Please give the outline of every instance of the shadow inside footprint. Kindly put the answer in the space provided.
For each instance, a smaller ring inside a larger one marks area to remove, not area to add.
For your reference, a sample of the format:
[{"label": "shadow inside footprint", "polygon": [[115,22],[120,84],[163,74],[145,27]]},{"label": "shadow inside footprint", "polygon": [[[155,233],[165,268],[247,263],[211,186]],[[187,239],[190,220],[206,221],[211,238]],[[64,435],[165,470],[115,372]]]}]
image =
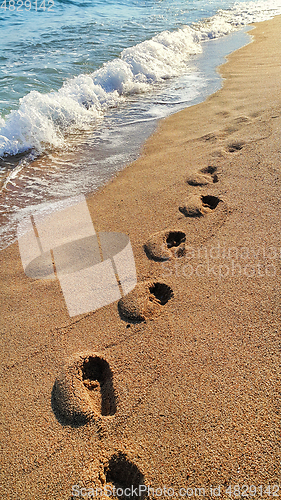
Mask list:
[{"label": "shadow inside footprint", "polygon": [[192,186],[202,186],[218,182],[218,177],[216,173],[217,168],[213,166],[206,166],[208,167],[202,169],[198,172],[189,175],[187,179],[187,183]]},{"label": "shadow inside footprint", "polygon": [[82,369],[84,386],[88,389],[91,396],[94,400],[101,399],[100,406],[100,412],[102,416],[114,415],[116,412],[116,402],[115,397],[112,397],[114,393],[112,372],[107,361],[104,359],[97,356],[89,356],[84,361]]},{"label": "shadow inside footprint", "polygon": [[113,455],[110,459],[108,464],[105,468],[105,474],[107,486],[110,490],[110,483],[117,490],[118,498],[144,498],[145,495],[143,490],[142,485],[144,486],[144,475],[140,471],[137,466],[130,461],[125,454],[120,452]]},{"label": "shadow inside footprint", "polygon": [[215,196],[209,195],[202,196],[198,195],[193,195],[193,194],[188,197],[186,201],[183,205],[179,207],[179,211],[187,217],[201,217],[213,211],[218,205],[222,200]]},{"label": "shadow inside footprint", "polygon": [[166,239],[167,248],[177,247],[181,244],[185,242],[186,238],[186,236],[184,232],[178,231],[170,231],[167,236]]},{"label": "shadow inside footprint", "polygon": [[208,165],[208,166],[200,170],[203,174],[207,174],[211,175],[213,184],[218,182],[217,168],[216,166]]},{"label": "shadow inside footprint", "polygon": [[147,241],[144,246],[145,252],[148,258],[157,261],[162,261],[169,260],[173,258],[178,258],[182,257],[185,253],[185,249],[186,235],[184,232],[176,230],[172,230],[168,231],[163,231],[153,234]]},{"label": "shadow inside footprint", "polygon": [[58,421],[63,425],[69,425],[76,427],[83,425],[92,418],[110,416],[115,414],[117,410],[116,399],[113,383],[113,374],[108,363],[102,356],[95,353],[79,353],[70,357],[62,369],[55,382],[52,393],[52,407]]},{"label": "shadow inside footprint", "polygon": [[163,283],[159,283],[157,282],[158,283],[153,283],[149,288],[150,293],[158,300],[161,305],[165,305],[173,296],[173,292],[171,288],[167,285]]},{"label": "shadow inside footprint", "polygon": [[227,150],[230,152],[236,152],[241,150],[245,144],[244,142],[240,141],[241,142],[236,142],[229,144]]},{"label": "shadow inside footprint", "polygon": [[157,317],[161,312],[162,308],[174,295],[172,288],[164,283],[154,282],[149,281],[149,282],[138,283],[135,288],[118,302],[118,308],[121,319],[125,321],[136,323]]},{"label": "shadow inside footprint", "polygon": [[204,207],[207,207],[213,210],[217,207],[220,201],[220,199],[214,196],[210,195],[205,195],[207,196],[202,196],[202,203]]}]

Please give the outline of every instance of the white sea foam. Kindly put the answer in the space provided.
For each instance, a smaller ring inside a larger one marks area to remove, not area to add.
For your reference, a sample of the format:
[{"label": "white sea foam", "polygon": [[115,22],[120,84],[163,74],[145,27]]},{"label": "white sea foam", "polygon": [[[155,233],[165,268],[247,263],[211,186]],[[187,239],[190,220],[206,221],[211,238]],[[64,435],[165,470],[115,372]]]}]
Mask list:
[{"label": "white sea foam", "polygon": [[208,39],[217,38],[221,36],[229,34],[235,30],[255,22],[259,22],[271,19],[276,15],[281,14],[281,0],[259,0],[261,1],[240,2],[236,2],[232,8],[228,10],[219,10],[216,15],[213,16],[208,19],[205,19],[193,25],[194,28],[199,30],[203,39]]},{"label": "white sea foam", "polygon": [[154,84],[185,73],[191,56],[198,54],[202,51],[202,44],[205,40],[220,37],[251,23],[265,20],[281,13],[281,0],[263,0],[256,2],[236,3],[231,10],[219,10],[215,16],[174,32],[165,31],[148,40],[126,49],[115,60],[105,63],[100,69],[89,75],[82,74],[65,82],[60,90],[46,94],[36,91],[32,91],[21,99],[18,110],[11,111],[4,119],[0,118],[0,156],[16,154],[31,149],[42,152],[46,146],[61,147],[64,143],[65,133],[76,129],[81,130],[89,128],[109,107],[116,106],[130,94],[148,92]]}]

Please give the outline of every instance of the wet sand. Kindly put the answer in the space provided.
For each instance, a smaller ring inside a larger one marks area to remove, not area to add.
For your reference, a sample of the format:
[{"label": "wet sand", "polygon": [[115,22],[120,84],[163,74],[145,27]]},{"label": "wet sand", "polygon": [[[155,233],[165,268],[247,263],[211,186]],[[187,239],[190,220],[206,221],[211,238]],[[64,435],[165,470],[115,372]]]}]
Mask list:
[{"label": "wet sand", "polygon": [[[281,52],[280,39],[281,19],[280,15],[273,20],[258,24],[252,32],[255,41],[231,55],[219,71],[225,80],[223,88],[203,103],[180,112],[161,122],[157,130],[145,145],[142,156],[87,201],[96,231],[114,231],[128,234],[132,245],[139,283],[146,282],[125,298],[121,317],[116,302],[90,313],[70,318],[58,280],[33,280],[24,274],[17,243],[1,252],[1,348],[2,412],[1,441],[3,445],[1,480],[1,493],[4,499],[70,499],[73,485],[85,490],[117,483],[122,487],[144,483],[152,488],[173,488],[178,497],[180,488],[189,488],[186,496],[233,498],[251,491],[242,485],[256,486],[257,496],[273,497],[280,477],[280,408],[278,399],[280,354],[280,265],[281,247],[280,194]],[[84,400],[85,391],[94,391],[92,414]],[[97,384],[91,387],[91,362],[101,375]],[[83,418],[70,419],[74,405],[79,405]]]}]

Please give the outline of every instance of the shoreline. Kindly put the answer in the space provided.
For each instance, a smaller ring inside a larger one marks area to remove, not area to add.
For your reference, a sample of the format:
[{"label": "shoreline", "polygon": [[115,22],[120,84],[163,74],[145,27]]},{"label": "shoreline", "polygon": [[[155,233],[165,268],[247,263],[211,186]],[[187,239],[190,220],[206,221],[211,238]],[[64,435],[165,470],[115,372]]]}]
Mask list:
[{"label": "shoreline", "polygon": [[[156,131],[146,142],[141,156],[86,201],[96,230],[128,233],[132,245],[138,280],[166,283],[174,293],[158,314],[138,323],[124,321],[119,315],[116,302],[90,313],[69,318],[58,280],[33,280],[24,275],[16,243],[2,251],[2,376],[5,425],[2,436],[7,467],[0,484],[7,499],[17,495],[22,499],[70,499],[72,485],[86,488],[102,486],[109,478],[106,473],[113,457],[128,457],[120,463],[130,476],[136,465],[150,487],[192,488],[206,488],[204,498],[212,498],[211,488],[221,486],[220,498],[228,499],[227,488],[236,484],[272,486],[280,479],[278,429],[280,425],[278,410],[278,346],[280,326],[280,257],[273,249],[280,249],[280,154],[279,150],[281,117],[280,92],[280,39],[281,16],[258,24],[251,33],[255,40],[231,54],[219,70],[224,80],[223,87],[204,102],[183,110],[161,121]],[[52,409],[51,402],[55,381],[67,356],[86,351],[97,352],[106,359],[112,371],[118,411],[112,416],[98,415],[82,426],[61,425]],[[186,245],[198,252],[162,263],[148,258],[142,247],[155,232],[177,230],[186,234]],[[189,206],[186,199],[192,194],[206,201],[200,217],[186,217]],[[199,174],[208,179],[209,184],[194,186],[186,182]],[[226,257],[214,251],[221,247],[227,249]],[[213,198],[219,203],[212,207]]]},{"label": "shoreline", "polygon": [[[1,181],[1,204],[5,207],[0,216],[1,228],[0,234],[1,238],[0,251],[14,242],[18,216],[20,208],[27,213],[33,207],[28,204],[34,200],[39,199],[42,204],[56,202],[58,194],[64,199],[69,197],[69,191],[76,195],[90,196],[103,186],[121,170],[138,158],[145,142],[156,129],[158,122],[166,116],[143,121],[149,114],[149,109],[152,105],[157,108],[157,102],[163,98],[162,91],[159,87],[158,92],[152,91],[151,95],[143,94],[137,96],[137,104],[129,103],[122,109],[114,109],[106,114],[95,131],[76,145],[70,141],[67,151],[54,150],[50,155],[43,153],[34,159],[29,161],[30,152],[19,161],[12,157],[5,160],[12,162]],[[188,74],[171,80],[167,85],[166,92],[173,96],[178,92],[183,99],[185,93],[180,88],[193,86],[192,76],[204,75],[204,81],[207,82],[206,88],[202,88],[198,95],[195,94],[180,107],[183,109],[202,102],[220,88],[222,84],[222,80],[217,71],[217,67],[224,62],[227,56],[234,51],[250,42],[249,27],[245,27],[224,37],[204,42],[203,52],[191,58],[190,64],[195,65],[195,69]],[[163,104],[158,104],[158,110],[155,115],[162,113]],[[35,190],[30,189],[30,179],[33,179]],[[173,113],[180,111],[175,103]],[[145,117],[139,115],[141,106]],[[128,115],[133,112],[132,120],[128,120]],[[115,123],[122,121],[121,129]],[[144,98],[147,104],[141,104]],[[171,115],[167,110],[166,117]],[[187,94],[194,91],[187,90]],[[57,175],[58,168],[61,175]],[[15,212],[13,206],[17,207]]]}]

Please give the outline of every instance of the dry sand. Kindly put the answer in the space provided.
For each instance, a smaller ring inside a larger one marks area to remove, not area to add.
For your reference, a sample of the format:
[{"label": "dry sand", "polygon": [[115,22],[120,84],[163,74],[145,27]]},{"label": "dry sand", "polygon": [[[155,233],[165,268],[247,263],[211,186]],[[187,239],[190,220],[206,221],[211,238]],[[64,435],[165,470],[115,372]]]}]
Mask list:
[{"label": "dry sand", "polygon": [[[2,413],[1,440],[3,444],[1,480],[1,499],[69,500],[73,484],[90,488],[112,481],[127,484],[144,482],[154,488],[173,487],[175,491],[189,487],[189,496],[195,496],[195,487],[205,487],[205,498],[211,498],[210,487],[221,487],[220,498],[229,498],[225,489],[234,484],[264,486],[278,484],[280,477],[280,408],[278,399],[280,330],[280,266],[281,232],[280,209],[281,46],[280,42],[281,16],[258,25],[252,32],[254,42],[234,53],[219,70],[225,80],[223,88],[203,103],[176,114],[161,122],[156,132],[146,143],[142,156],[87,201],[97,231],[127,232],[132,242],[139,282],[166,283],[173,291],[165,305],[149,308],[151,293],[148,285],[141,286],[137,297],[128,297],[124,308],[137,304],[145,320],[137,324],[120,318],[116,302],[91,313],[69,318],[58,280],[32,280],[23,273],[17,244],[1,252],[1,351]],[[185,255],[172,248],[169,260],[163,262],[152,258],[166,238],[175,229],[185,234]],[[86,391],[91,389],[95,395],[91,413]],[[65,410],[65,419],[58,417],[56,402]],[[99,372],[91,382],[91,362]],[[81,366],[84,370],[85,386],[81,377]],[[70,355],[69,364],[61,368]],[[77,410],[75,424],[71,420]]]}]

